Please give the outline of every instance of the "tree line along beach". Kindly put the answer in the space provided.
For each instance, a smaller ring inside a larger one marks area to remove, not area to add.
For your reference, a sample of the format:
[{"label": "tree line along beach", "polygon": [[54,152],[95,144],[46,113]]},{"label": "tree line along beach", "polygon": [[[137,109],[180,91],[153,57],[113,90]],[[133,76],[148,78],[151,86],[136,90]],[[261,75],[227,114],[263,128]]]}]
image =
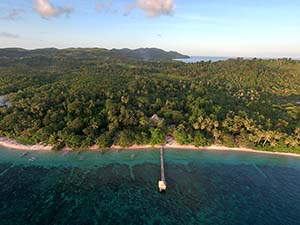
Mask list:
[{"label": "tree line along beach", "polygon": [[[67,148],[72,149],[89,149],[90,147],[102,149],[118,146],[125,148],[132,146],[155,146],[163,144],[168,136],[172,136],[181,148],[189,147],[224,146],[228,148],[242,148],[275,152],[300,153],[300,131],[300,107],[297,103],[300,95],[300,61],[288,59],[245,59],[239,58],[213,62],[198,62],[188,64],[171,60],[181,54],[148,49],[134,51],[126,50],[117,52],[100,49],[43,49],[39,50],[1,49],[0,60],[3,68],[0,72],[1,83],[0,92],[7,102],[0,107],[0,136],[9,138],[27,146],[44,143],[33,148],[52,148],[56,150]],[[138,54],[147,54],[147,61],[144,56]]]}]

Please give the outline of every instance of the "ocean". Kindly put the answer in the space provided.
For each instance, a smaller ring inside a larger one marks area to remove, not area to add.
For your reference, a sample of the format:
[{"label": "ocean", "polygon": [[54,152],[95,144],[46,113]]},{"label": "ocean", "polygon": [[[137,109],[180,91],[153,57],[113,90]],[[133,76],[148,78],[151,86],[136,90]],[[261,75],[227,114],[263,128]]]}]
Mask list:
[{"label": "ocean", "polygon": [[[175,59],[173,60],[178,61],[186,63],[192,63],[203,62],[207,62],[211,61],[212,62],[225,61],[229,59],[235,59],[239,57],[221,57],[203,56],[192,56],[192,57],[185,59]],[[267,60],[270,59],[276,59],[278,58],[268,57],[241,57],[244,59],[251,59],[258,58]],[[287,58],[295,60],[299,60],[299,58],[292,58],[286,57],[287,60]],[[282,58],[284,58],[283,56]],[[280,59],[279,57],[278,59]]]},{"label": "ocean", "polygon": [[167,188],[166,193],[159,193],[157,183],[160,178],[159,151],[155,150],[124,151],[110,151],[103,154],[99,152],[32,152],[28,153],[0,148],[0,224],[23,225],[72,224],[110,224],[114,225],[121,224],[201,224],[220,225],[225,224],[232,225],[244,224],[269,225],[292,225],[300,223],[300,158],[252,153],[236,152],[173,150],[165,150],[165,165]]},{"label": "ocean", "polygon": [[233,58],[231,57],[217,57],[201,56],[195,56],[185,59],[174,59],[175,61],[179,61],[187,63],[190,63],[203,62],[201,61],[206,62],[210,61],[212,62],[223,61]]}]

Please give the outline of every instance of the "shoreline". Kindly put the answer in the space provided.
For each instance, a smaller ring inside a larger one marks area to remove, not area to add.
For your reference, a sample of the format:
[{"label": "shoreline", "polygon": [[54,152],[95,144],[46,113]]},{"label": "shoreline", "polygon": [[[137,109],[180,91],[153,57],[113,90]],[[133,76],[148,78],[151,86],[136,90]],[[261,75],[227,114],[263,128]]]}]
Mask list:
[{"label": "shoreline", "polygon": [[[248,148],[233,148],[222,146],[214,145],[203,147],[198,147],[191,145],[182,145],[175,143],[171,144],[157,145],[156,146],[146,145],[134,145],[130,147],[124,147],[113,145],[110,148],[104,149],[109,151],[112,150],[134,150],[159,149],[162,147],[166,149],[183,150],[206,151],[217,151],[224,152],[228,151],[235,152],[233,151],[240,152],[253,153],[273,155],[289,156],[296,157],[300,158],[300,154],[295,153],[275,152],[259,150],[256,150]],[[0,141],[0,147],[8,148],[12,150],[27,151],[53,151],[52,146],[48,145],[39,144],[33,145],[25,145],[21,144],[14,140],[9,139],[1,136]],[[99,151],[99,147],[95,145],[91,147],[83,150],[92,151]],[[60,151],[77,151],[70,148],[66,147]]]}]

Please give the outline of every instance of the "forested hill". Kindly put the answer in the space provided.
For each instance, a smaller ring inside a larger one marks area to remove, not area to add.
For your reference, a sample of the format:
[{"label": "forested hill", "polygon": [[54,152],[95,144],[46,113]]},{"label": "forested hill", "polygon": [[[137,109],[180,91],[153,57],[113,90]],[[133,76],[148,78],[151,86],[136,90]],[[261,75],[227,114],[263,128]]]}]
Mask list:
[{"label": "forested hill", "polygon": [[0,59],[14,58],[35,57],[53,57],[60,58],[65,57],[77,59],[107,58],[125,58],[129,59],[149,61],[170,60],[180,58],[189,58],[188,56],[172,51],[168,52],[160,49],[154,48],[142,48],[133,50],[129,49],[114,49],[110,50],[101,48],[71,48],[65,49],[47,48],[43,49],[29,50],[18,48],[6,48],[4,49],[0,49]]},{"label": "forested hill", "polygon": [[141,48],[139,49],[134,50],[126,49],[112,49],[110,52],[117,56],[120,56],[133,59],[141,59],[146,61],[157,60],[171,60],[181,58],[189,58],[189,56],[183,55],[177,52],[171,51],[167,52],[163,50],[155,48]]},{"label": "forested hill", "polygon": [[[300,153],[300,62],[288,59],[268,60],[255,59],[251,60],[240,59],[217,62],[203,62],[188,64],[170,61],[142,61],[116,56],[96,57],[88,50],[74,51],[77,56],[73,58],[65,54],[71,54],[72,50],[63,50],[47,49],[48,54],[42,56],[11,58],[0,58],[0,96],[3,96],[0,108],[0,135],[16,139],[25,143],[45,143],[53,145],[58,149],[67,146],[73,148],[84,148],[96,144],[101,148],[110,147],[113,143],[125,147],[134,144],[163,144],[167,135],[173,136],[179,144],[208,145],[213,143],[232,147],[243,146],[273,151],[284,151]],[[97,49],[99,55],[104,54],[107,50]],[[156,114],[162,119],[150,119]],[[42,50],[35,50],[36,55]]]}]

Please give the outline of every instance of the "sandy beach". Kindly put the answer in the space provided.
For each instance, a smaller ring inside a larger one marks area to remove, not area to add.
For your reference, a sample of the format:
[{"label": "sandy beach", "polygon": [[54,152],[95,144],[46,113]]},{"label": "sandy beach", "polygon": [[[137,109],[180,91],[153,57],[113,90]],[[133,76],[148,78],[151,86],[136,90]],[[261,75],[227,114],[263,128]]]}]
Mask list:
[{"label": "sandy beach", "polygon": [[[196,147],[192,145],[181,145],[175,142],[171,144],[159,145],[154,146],[148,145],[134,145],[130,147],[123,147],[115,145],[112,145],[111,148],[105,150],[121,150],[125,149],[130,150],[136,150],[155,149],[159,149],[163,146],[165,149],[188,150],[194,150],[203,151],[203,150],[210,151],[208,150],[217,151],[234,151],[245,152],[265,154],[276,155],[280,155],[298,157],[300,158],[300,154],[293,153],[275,152],[255,150],[247,148],[231,148],[223,146],[215,145],[204,147]],[[9,139],[1,136],[0,141],[0,146],[14,150],[29,151],[52,151],[52,145],[44,145],[40,144],[34,145],[25,145],[21,144],[14,140]],[[100,149],[95,145],[85,150],[97,151]],[[67,147],[61,150],[65,151],[73,151],[73,149]]]},{"label": "sandy beach", "polygon": [[6,148],[17,150],[34,151],[50,151],[52,150],[52,146],[39,144],[35,145],[25,145],[21,144],[14,140],[9,139],[4,137],[1,137],[0,140],[0,146],[2,146]]},{"label": "sandy beach", "polygon": [[[163,145],[164,149],[184,150],[206,151],[222,151],[224,152],[229,151],[233,151],[246,152],[263,154],[276,155],[280,155],[298,157],[300,158],[300,154],[293,153],[275,152],[267,151],[263,151],[246,148],[232,148],[224,146],[214,145],[209,146],[205,147],[196,147],[192,145],[182,145],[175,143],[171,144],[167,144]],[[141,146],[137,145],[132,145],[134,146],[124,148],[124,147],[117,146],[113,146],[109,149],[114,150],[120,149],[118,150],[125,149],[133,150],[154,149],[161,149],[162,145],[155,146],[145,145]]]}]

